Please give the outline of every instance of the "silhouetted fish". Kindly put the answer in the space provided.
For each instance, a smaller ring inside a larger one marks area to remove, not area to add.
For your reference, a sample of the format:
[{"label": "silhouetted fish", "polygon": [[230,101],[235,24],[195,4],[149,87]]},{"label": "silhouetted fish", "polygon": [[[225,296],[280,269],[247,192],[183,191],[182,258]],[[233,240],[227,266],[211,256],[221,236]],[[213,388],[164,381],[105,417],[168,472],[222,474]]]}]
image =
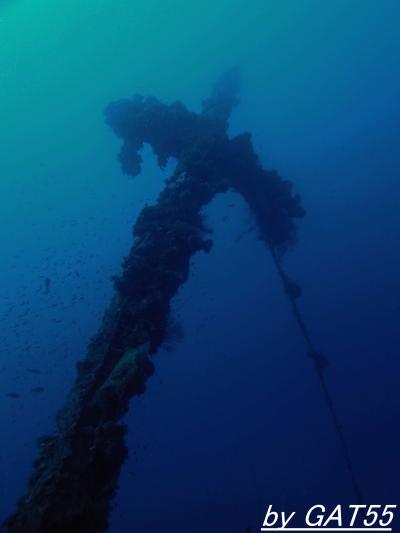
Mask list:
[{"label": "silhouetted fish", "polygon": [[46,277],[44,281],[45,289],[45,294],[48,294],[50,290],[51,281],[49,277]]},{"label": "silhouetted fish", "polygon": [[5,396],[9,398],[16,399],[20,398],[20,394],[13,392],[9,392],[11,393],[6,393]]},{"label": "silhouetted fish", "polygon": [[39,374],[42,372],[39,369],[35,368],[27,368],[27,371],[33,374]]},{"label": "silhouetted fish", "polygon": [[43,393],[45,391],[44,387],[33,387],[35,388],[31,388],[30,392],[35,393]]}]

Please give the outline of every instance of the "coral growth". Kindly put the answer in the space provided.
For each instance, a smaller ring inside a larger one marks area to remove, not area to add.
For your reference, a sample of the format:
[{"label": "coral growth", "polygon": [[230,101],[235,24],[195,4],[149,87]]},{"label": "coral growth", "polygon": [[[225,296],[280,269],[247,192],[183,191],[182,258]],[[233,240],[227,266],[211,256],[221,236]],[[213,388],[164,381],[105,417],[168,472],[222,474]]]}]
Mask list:
[{"label": "coral growth", "polygon": [[146,381],[153,372],[151,357],[166,338],[170,314],[170,301],[178,289],[188,279],[190,258],[199,250],[208,251],[213,243],[207,237],[200,210],[218,193],[233,187],[246,199],[254,215],[262,237],[272,249],[282,249],[296,238],[295,219],[304,215],[298,195],[293,195],[291,183],[283,180],[276,173],[263,169],[253,148],[250,133],[230,139],[227,134],[229,114],[238,102],[238,84],[237,71],[232,70],[216,84],[210,97],[204,101],[202,114],[191,113],[180,101],[167,106],[154,98],[122,100],[109,105],[106,111],[106,120],[123,142],[119,158],[124,171],[133,177],[139,173],[141,162],[140,149],[146,143],[152,146],[162,168],[171,156],[178,160],[176,171],[166,184],[155,205],[144,207],[134,226],[135,243],[124,261],[122,275],[115,279],[116,294],[97,335],[92,341],[85,359],[77,364],[78,373],[76,382],[57,420],[57,434],[39,439],[39,454],[25,497],[20,500],[17,511],[5,524],[8,533],[99,533],[106,530],[110,501],[116,491],[120,469],[127,452],[124,442],[125,428],[120,422],[131,398],[144,392]]}]

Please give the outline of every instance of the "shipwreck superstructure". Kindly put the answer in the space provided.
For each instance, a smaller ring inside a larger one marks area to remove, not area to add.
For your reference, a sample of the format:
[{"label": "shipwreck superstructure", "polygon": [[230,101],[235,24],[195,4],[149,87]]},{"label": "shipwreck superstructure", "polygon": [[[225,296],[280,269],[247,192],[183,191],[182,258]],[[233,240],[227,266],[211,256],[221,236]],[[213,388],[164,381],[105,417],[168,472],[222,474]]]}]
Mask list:
[{"label": "shipwreck superstructure", "polygon": [[[130,176],[139,175],[141,167],[140,151],[145,143],[151,146],[162,168],[172,156],[177,162],[175,172],[167,181],[155,205],[144,207],[134,225],[134,243],[124,262],[122,275],[115,279],[115,294],[98,332],[90,344],[86,357],[77,364],[77,378],[64,407],[57,416],[57,434],[39,438],[39,455],[25,495],[19,502],[17,511],[5,524],[8,533],[98,533],[106,531],[110,502],[116,492],[120,470],[127,454],[124,438],[126,429],[120,421],[131,398],[144,392],[146,381],[154,371],[152,357],[166,338],[171,299],[188,277],[191,256],[201,250],[208,252],[212,244],[200,211],[218,194],[232,188],[242,195],[252,211],[261,238],[271,250],[285,288],[296,310],[295,300],[301,291],[285,274],[281,262],[285,249],[296,241],[297,231],[296,220],[305,215],[299,196],[293,193],[291,182],[282,179],[276,172],[263,169],[253,147],[250,133],[245,133],[232,138],[227,133],[230,114],[238,102],[238,72],[233,68],[218,82],[198,114],[191,112],[180,102],[167,105],[152,97],[118,101],[109,105],[105,113],[106,121],[123,142],[119,157],[123,171]],[[309,351],[323,379],[322,358],[310,344]]]}]

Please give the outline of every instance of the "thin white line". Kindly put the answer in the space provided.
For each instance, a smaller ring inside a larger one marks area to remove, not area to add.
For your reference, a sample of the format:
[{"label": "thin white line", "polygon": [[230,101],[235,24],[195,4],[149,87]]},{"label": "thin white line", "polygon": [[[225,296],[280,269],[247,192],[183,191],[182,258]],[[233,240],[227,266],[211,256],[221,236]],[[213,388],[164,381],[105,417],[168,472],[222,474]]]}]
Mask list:
[{"label": "thin white line", "polygon": [[326,531],[334,532],[339,531],[345,531],[349,532],[354,531],[362,532],[369,531],[380,532],[387,531],[391,532],[393,528],[386,528],[382,527],[378,528],[367,527],[363,528],[359,528],[351,527],[347,528],[341,527],[337,528],[321,527],[295,528],[282,527],[278,528],[268,527],[263,527],[260,531],[291,531],[293,532],[298,531],[302,531],[306,532],[313,531],[319,532]]}]

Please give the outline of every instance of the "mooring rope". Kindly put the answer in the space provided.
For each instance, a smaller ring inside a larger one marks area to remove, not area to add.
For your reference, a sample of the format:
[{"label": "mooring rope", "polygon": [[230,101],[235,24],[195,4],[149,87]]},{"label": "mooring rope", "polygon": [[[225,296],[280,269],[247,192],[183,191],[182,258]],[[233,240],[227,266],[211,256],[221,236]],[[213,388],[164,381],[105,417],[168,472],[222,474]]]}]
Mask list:
[{"label": "mooring rope", "polygon": [[329,363],[322,353],[317,351],[315,347],[301,312],[297,304],[297,299],[300,295],[300,289],[289,278],[284,269],[279,256],[274,246],[270,244],[269,246],[273,260],[283,284],[285,292],[289,299],[291,304],[294,317],[298,325],[308,350],[308,355],[312,359],[318,380],[321,386],[326,404],[330,413],[337,436],[339,441],[346,467],[349,473],[352,485],[358,504],[362,503],[363,499],[360,487],[355,472],[349,448],[344,434],[343,427],[338,416],[333,400],[325,379],[325,371]]}]

